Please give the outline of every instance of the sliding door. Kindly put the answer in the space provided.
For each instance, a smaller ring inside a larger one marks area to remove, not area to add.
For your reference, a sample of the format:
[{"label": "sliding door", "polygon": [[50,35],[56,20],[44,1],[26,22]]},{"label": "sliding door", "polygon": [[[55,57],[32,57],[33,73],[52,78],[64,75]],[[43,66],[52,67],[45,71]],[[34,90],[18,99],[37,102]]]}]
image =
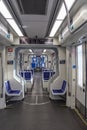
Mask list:
[{"label": "sliding door", "polygon": [[85,94],[85,116],[87,120],[87,43],[85,43],[85,51],[86,59],[85,57],[86,61],[86,81]]},{"label": "sliding door", "polygon": [[86,108],[85,110],[86,106],[86,92],[85,94],[86,88],[86,63],[85,58],[86,60],[85,49],[85,44],[83,43],[82,45],[78,45],[76,48],[76,53],[77,51],[76,55],[76,59],[77,69],[77,77],[76,92],[76,106],[77,108],[84,117],[86,114]]},{"label": "sliding door", "polygon": [[2,98],[3,94],[3,74],[2,76],[3,72],[2,74],[3,67],[2,69],[2,53],[0,53],[0,98]]}]

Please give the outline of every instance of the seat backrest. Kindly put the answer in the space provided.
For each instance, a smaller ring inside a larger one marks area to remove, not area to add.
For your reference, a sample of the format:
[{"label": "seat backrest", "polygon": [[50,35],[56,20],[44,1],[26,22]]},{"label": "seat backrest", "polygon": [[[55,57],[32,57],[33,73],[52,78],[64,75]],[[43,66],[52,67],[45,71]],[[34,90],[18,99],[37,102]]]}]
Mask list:
[{"label": "seat backrest", "polygon": [[36,66],[37,65],[33,62],[34,63],[31,63],[32,68],[34,69]]},{"label": "seat backrest", "polygon": [[62,85],[62,90],[65,91],[66,87],[66,81],[64,79]]},{"label": "seat backrest", "polygon": [[7,79],[7,81],[5,81],[5,85],[7,92],[10,92],[11,90],[10,83]]},{"label": "seat backrest", "polygon": [[50,71],[45,71],[44,70],[43,75],[44,80],[49,80],[50,78]]},{"label": "seat backrest", "polygon": [[32,76],[31,71],[27,71],[25,72],[24,73],[24,79],[27,80],[31,80],[31,74]]}]

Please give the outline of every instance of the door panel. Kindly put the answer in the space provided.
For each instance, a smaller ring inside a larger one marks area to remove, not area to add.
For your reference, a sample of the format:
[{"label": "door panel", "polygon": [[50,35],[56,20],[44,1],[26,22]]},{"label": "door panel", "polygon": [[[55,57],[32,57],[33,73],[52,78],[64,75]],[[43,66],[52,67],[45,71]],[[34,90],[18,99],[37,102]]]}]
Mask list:
[{"label": "door panel", "polygon": [[3,90],[2,86],[3,82],[2,75],[2,54],[0,52],[0,99],[2,96]]},{"label": "door panel", "polygon": [[87,43],[85,43],[85,52],[86,58],[85,56],[86,66],[86,81],[85,94],[85,100],[86,98],[85,103],[85,116],[87,120]]},{"label": "door panel", "polygon": [[76,106],[81,113],[85,116],[85,105],[86,107],[85,100],[86,102],[85,95],[85,90],[84,92],[86,85],[85,86],[86,82],[85,84],[86,79],[86,75],[85,71],[86,73],[85,69],[86,71],[85,64],[85,44],[83,44],[76,47],[77,56],[76,54],[77,57],[76,58],[77,72],[77,78],[76,93]]}]

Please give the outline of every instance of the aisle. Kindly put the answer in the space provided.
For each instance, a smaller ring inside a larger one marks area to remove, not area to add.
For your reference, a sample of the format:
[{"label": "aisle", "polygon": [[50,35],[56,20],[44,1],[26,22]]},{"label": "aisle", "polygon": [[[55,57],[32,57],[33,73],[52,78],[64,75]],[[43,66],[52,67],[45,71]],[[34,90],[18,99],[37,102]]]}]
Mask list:
[{"label": "aisle", "polygon": [[43,95],[42,82],[42,73],[38,72],[35,72],[34,75],[34,85],[32,91],[32,96],[33,94],[40,95],[38,94]]},{"label": "aisle", "polygon": [[34,85],[31,92],[30,91],[26,97],[25,96],[24,102],[25,104],[34,105],[42,105],[46,104],[50,102],[48,94],[46,90],[43,90],[42,80],[42,76],[41,72],[35,72],[34,75]]}]

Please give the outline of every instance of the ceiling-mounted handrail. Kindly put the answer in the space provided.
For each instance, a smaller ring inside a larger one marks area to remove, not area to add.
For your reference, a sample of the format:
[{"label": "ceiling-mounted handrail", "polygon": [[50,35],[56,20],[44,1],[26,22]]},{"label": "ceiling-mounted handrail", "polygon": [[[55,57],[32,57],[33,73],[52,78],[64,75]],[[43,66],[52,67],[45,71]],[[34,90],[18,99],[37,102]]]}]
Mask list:
[{"label": "ceiling-mounted handrail", "polygon": [[70,33],[72,33],[70,21],[70,14],[67,6],[65,0],[63,0],[65,7],[67,15],[68,25],[68,26]]}]

